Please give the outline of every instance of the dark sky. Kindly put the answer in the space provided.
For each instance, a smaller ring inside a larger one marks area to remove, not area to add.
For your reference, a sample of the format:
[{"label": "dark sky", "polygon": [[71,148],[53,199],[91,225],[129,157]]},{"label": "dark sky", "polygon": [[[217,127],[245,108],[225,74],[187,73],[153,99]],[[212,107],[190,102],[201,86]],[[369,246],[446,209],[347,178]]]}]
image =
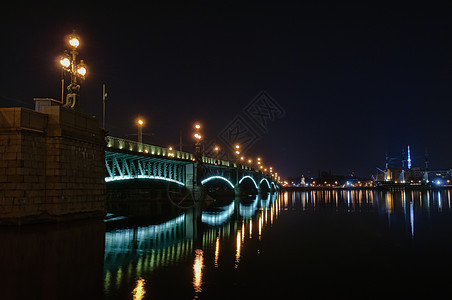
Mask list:
[{"label": "dark sky", "polygon": [[3,9],[0,22],[2,42],[0,55],[2,71],[0,107],[13,106],[33,107],[33,97],[47,97],[60,98],[60,79],[59,56],[66,47],[64,39],[75,28],[81,37],[80,56],[88,66],[88,75],[81,88],[82,106],[84,112],[101,118],[102,82],[107,84],[107,128],[111,135],[136,139],[136,119],[140,114],[146,121],[144,142],[165,146],[178,144],[181,129],[186,142],[190,141],[193,121],[201,121],[206,142],[217,140],[220,132],[238,116],[244,116],[244,109],[264,89],[286,113],[267,123],[267,132],[257,132],[258,139],[245,154],[255,157],[259,155],[284,176],[317,175],[318,170],[330,170],[336,174],[348,174],[354,170],[358,176],[371,176],[377,166],[384,167],[385,151],[392,157],[400,157],[402,148],[411,145],[414,166],[423,166],[424,154],[427,149],[432,168],[451,168],[452,49],[450,12],[452,6],[308,6],[280,1],[272,3],[253,2],[218,5],[196,2],[183,5],[139,4],[130,1],[106,4],[81,4],[71,16],[69,7],[34,5]]}]

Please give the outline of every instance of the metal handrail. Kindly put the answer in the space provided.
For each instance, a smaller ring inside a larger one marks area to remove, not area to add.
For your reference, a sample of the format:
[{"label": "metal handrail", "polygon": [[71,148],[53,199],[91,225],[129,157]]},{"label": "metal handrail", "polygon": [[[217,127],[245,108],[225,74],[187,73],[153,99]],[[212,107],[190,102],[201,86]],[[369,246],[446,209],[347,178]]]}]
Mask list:
[{"label": "metal handrail", "polygon": [[183,151],[171,150],[168,148],[142,143],[115,137],[109,136],[106,137],[107,147],[111,148],[123,150],[134,152],[139,152],[163,157],[174,158],[182,160],[192,161],[194,157],[192,153],[184,152]]},{"label": "metal handrail", "polygon": [[[124,150],[134,152],[132,151],[139,152],[169,158],[173,158],[181,160],[190,161],[194,161],[194,155],[191,153],[181,151],[173,150],[169,150],[169,148],[162,147],[133,141],[111,136],[106,136],[107,147],[112,148]],[[208,164],[217,165],[236,168],[239,164],[232,162],[218,159],[210,157],[202,156],[202,162]],[[254,171],[258,173],[263,173],[261,170],[253,168],[254,167],[244,165],[240,165],[240,168],[246,170]]]}]

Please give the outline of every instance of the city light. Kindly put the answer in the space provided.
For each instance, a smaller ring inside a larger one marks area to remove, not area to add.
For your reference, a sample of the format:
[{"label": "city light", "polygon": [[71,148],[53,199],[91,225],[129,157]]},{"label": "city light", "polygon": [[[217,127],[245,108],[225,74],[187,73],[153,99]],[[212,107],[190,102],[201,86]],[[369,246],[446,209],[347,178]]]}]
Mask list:
[{"label": "city light", "polygon": [[201,150],[202,141],[201,143],[202,136],[200,132],[201,126],[198,122],[194,124],[195,132],[193,135],[193,136],[195,139],[195,149],[196,157],[199,161],[200,160],[202,155]]},{"label": "city light", "polygon": [[69,67],[71,64],[71,62],[69,58],[67,57],[62,57],[60,61],[60,63],[63,67],[68,68],[69,68]]},{"label": "city light", "polygon": [[84,64],[83,60],[81,60],[78,66],[77,72],[79,72],[77,73],[84,77],[85,76],[87,71],[86,68],[85,64]]},{"label": "city light", "polygon": [[240,154],[240,150],[238,149],[240,149],[240,145],[238,144],[234,145],[235,152],[234,150],[234,152],[237,158],[238,161],[238,159]]},{"label": "city light", "polygon": [[195,252],[195,258],[193,266],[193,283],[194,291],[198,293],[202,291],[201,284],[202,286],[202,270],[204,266],[203,261],[203,251],[200,249],[196,249]]},{"label": "city light", "polygon": [[138,143],[142,144],[142,138],[143,134],[142,133],[142,129],[144,124],[144,120],[140,118],[139,118],[137,122],[138,124],[138,134],[137,132]]},{"label": "city light", "polygon": [[74,32],[70,37],[69,42],[70,46],[72,46],[75,50],[80,44],[80,42],[78,38],[75,34]]},{"label": "city light", "polygon": [[132,290],[133,298],[135,300],[139,300],[143,299],[143,298],[145,294],[146,293],[144,288],[145,280],[142,278],[141,278],[137,280],[137,284],[133,291]]},{"label": "city light", "polygon": [[[64,107],[76,110],[80,110],[79,95],[80,86],[77,82],[77,78],[84,79],[87,73],[87,68],[83,60],[77,61],[78,51],[76,51],[77,47],[80,45],[80,41],[75,32],[68,38],[68,43],[71,47],[70,51],[65,50],[60,59],[60,64],[65,72],[69,73],[71,79],[70,83],[67,87],[68,93],[66,96],[66,102],[64,105]],[[63,103],[64,93],[64,77],[62,80],[62,87],[61,100]]]},{"label": "city light", "polygon": [[412,164],[410,151],[410,147],[408,144],[407,151],[407,156],[408,154],[407,161],[407,165],[408,169],[411,169],[411,166]]},{"label": "city light", "polygon": [[169,146],[168,149],[168,157],[174,157],[173,147]]}]

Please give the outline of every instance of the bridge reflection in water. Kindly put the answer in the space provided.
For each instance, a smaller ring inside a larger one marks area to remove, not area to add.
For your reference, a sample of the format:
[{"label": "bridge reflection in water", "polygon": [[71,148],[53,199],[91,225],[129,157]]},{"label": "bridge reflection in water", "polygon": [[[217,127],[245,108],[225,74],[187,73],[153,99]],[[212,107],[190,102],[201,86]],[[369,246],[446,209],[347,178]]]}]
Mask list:
[{"label": "bridge reflection in water", "polygon": [[257,195],[232,199],[223,205],[212,205],[203,210],[196,206],[182,213],[177,217],[160,224],[111,230],[105,233],[104,275],[104,289],[107,295],[116,295],[124,288],[124,284],[135,278],[136,285],[132,291],[134,298],[140,299],[137,295],[144,294],[146,290],[144,276],[165,267],[175,266],[185,263],[195,255],[193,267],[193,288],[195,292],[202,292],[202,272],[204,251],[214,252],[214,264],[218,267],[221,243],[231,237],[237,236],[235,263],[240,263],[240,251],[246,234],[251,239],[254,233],[261,236],[263,226],[268,223],[272,224],[278,215],[279,207],[279,193],[267,194],[265,195]]},{"label": "bridge reflection in water", "polygon": [[[431,299],[435,291],[444,296],[444,287],[449,288],[452,276],[446,272],[452,250],[452,190],[388,192],[366,190],[348,191],[319,191],[287,192],[259,197],[252,196],[233,200],[215,202],[206,209],[192,209],[183,211],[163,223],[143,226],[131,223],[93,221],[27,226],[19,228],[0,227],[0,275],[0,299],[152,299],[221,298],[256,298],[260,296],[291,297],[303,285],[310,294],[314,290],[320,298],[329,291],[337,296],[353,294],[361,296],[380,291],[386,292],[396,290],[405,295],[426,292]],[[417,283],[413,285],[397,284],[405,281]]]},{"label": "bridge reflection in water", "polygon": [[[411,191],[387,192],[367,190],[339,191],[338,190],[287,192],[248,197],[227,201],[218,201],[204,210],[193,208],[166,222],[155,225],[107,230],[105,237],[104,276],[105,298],[128,298],[132,294],[135,299],[156,298],[217,296],[223,292],[242,291],[263,284],[255,278],[267,278],[276,272],[285,272],[280,279],[273,277],[272,282],[281,284],[292,277],[287,276],[302,267],[311,282],[319,282],[324,270],[359,269],[360,274],[372,277],[373,268],[378,268],[383,263],[412,271],[400,257],[403,252],[411,263],[414,258],[417,266],[425,267],[418,262],[420,253],[443,253],[452,249],[452,241],[444,242],[444,235],[432,232],[432,228],[446,230],[445,234],[452,234],[449,220],[446,224],[435,223],[445,217],[450,219],[452,212],[451,191]],[[388,270],[387,276],[398,276],[400,269]],[[346,237],[347,245],[341,244],[335,248],[334,242]],[[322,245],[330,245],[331,249],[318,247],[319,239]],[[419,253],[412,247],[422,245]],[[395,241],[399,248],[395,248],[390,244]],[[354,257],[360,266],[353,266]],[[367,269],[360,269],[365,260]],[[360,253],[358,249],[366,249],[366,253]],[[398,257],[397,263],[393,264],[394,257]]]}]

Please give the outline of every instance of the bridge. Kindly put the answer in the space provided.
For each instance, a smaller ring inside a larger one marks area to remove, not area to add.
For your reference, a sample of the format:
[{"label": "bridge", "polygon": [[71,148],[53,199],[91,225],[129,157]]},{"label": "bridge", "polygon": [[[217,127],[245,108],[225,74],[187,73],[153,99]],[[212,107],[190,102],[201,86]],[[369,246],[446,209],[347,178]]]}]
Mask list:
[{"label": "bridge", "polygon": [[[0,201],[2,205],[0,212],[0,224],[8,224],[19,225],[28,223],[71,220],[87,218],[104,218],[107,201],[106,187],[110,182],[130,180],[132,183],[141,184],[141,179],[179,185],[184,192],[189,191],[194,196],[201,191],[233,191],[236,195],[245,192],[249,194],[272,192],[279,189],[279,183],[268,173],[248,165],[204,156],[199,152],[199,143],[194,154],[105,135],[96,118],[62,106],[54,101],[44,100],[49,104],[39,106],[34,110],[20,107],[16,108],[0,108]],[[185,195],[179,195],[183,200]]]},{"label": "bridge", "polygon": [[170,182],[192,190],[199,186],[210,186],[222,183],[226,186],[235,191],[236,194],[240,193],[240,188],[245,184],[252,187],[256,193],[265,192],[274,192],[280,188],[279,183],[268,173],[240,163],[227,161],[205,156],[197,157],[195,154],[142,143],[115,137],[107,136],[105,156],[106,175],[105,182],[139,179],[145,179]]}]

